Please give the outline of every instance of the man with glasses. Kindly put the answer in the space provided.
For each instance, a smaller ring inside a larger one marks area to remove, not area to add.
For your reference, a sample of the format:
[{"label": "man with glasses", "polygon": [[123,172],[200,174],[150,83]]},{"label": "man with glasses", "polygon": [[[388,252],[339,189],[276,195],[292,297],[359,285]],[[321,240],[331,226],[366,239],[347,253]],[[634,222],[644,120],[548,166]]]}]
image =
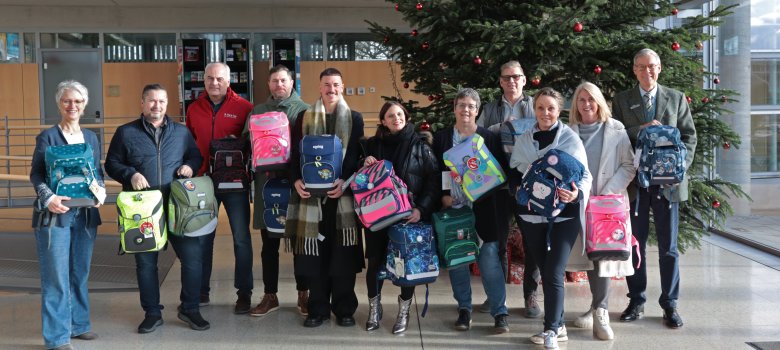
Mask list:
[{"label": "man with glasses", "polygon": [[[526,83],[526,78],[521,64],[516,59],[503,64],[500,69],[499,83],[503,93],[501,98],[484,105],[476,125],[484,127],[502,138],[502,142],[514,144],[514,138],[511,134],[507,139],[500,134],[501,125],[512,120],[527,118],[535,121],[535,115],[533,111],[533,97],[523,94],[523,89]],[[541,310],[536,300],[536,292],[540,278],[539,268],[529,255],[525,255],[525,266],[523,280],[523,288],[525,303],[525,316],[530,318],[541,317]],[[501,190],[501,200],[507,205],[501,207],[511,209],[511,213],[505,215],[508,219],[507,224],[511,226],[512,216],[515,212],[514,188],[517,184],[510,183],[507,191]],[[505,234],[499,236],[499,255],[501,259],[504,275],[508,276],[507,243],[509,230],[508,225]],[[479,308],[479,312],[489,312],[489,302],[487,301]]]},{"label": "man with glasses", "polygon": [[[213,62],[206,65],[204,82],[206,93],[201,95],[187,110],[186,125],[192,133],[204,160],[203,164],[197,172],[198,177],[203,175],[209,171],[209,147],[212,140],[228,137],[241,137],[248,116],[253,107],[251,103],[230,89],[230,69],[225,63]],[[217,202],[225,206],[233,238],[233,249],[235,258],[234,279],[234,286],[237,290],[237,299],[234,309],[234,314],[246,314],[250,311],[253,285],[253,256],[249,226],[250,211],[249,204],[249,189],[237,192],[216,193]],[[203,254],[203,264],[200,297],[201,306],[209,305],[210,281],[212,267],[215,233],[199,237]]]},{"label": "man with glasses", "polygon": [[[639,83],[637,87],[618,93],[615,97],[613,105],[613,117],[624,124],[627,130],[632,146],[636,146],[638,133],[642,128],[652,125],[670,125],[678,128],[688,151],[685,161],[686,170],[692,163],[697,142],[697,137],[693,119],[685,96],[682,92],[657,84],[657,80],[661,70],[661,59],[655,51],[645,48],[636,53],[633,59],[633,71]],[[677,311],[677,304],[680,282],[677,242],[679,221],[679,204],[688,199],[688,180],[687,175],[680,184],[670,187],[651,186],[640,193],[638,198],[632,198],[631,208],[638,208],[638,216],[631,215],[633,233],[639,242],[639,254],[633,254],[633,265],[637,264],[639,256],[646,256],[645,249],[649,231],[650,210],[652,209],[659,251],[659,267],[661,278],[661,295],[658,301],[664,310],[663,319],[665,325],[671,329],[683,327],[683,322]],[[636,270],[635,274],[626,278],[628,284],[630,303],[620,317],[621,321],[628,322],[634,321],[643,317],[647,283],[646,264],[642,263]],[[635,196],[636,190],[629,188],[629,196]]]}]

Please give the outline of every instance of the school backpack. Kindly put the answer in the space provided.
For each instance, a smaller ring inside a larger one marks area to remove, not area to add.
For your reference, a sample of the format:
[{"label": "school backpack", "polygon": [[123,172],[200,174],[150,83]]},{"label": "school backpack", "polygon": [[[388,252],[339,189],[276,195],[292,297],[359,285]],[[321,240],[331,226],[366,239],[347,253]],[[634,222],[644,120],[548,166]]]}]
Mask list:
[{"label": "school backpack", "polygon": [[627,260],[631,257],[632,233],[630,221],[629,206],[625,197],[621,194],[590,196],[586,209],[586,250],[589,259],[594,261],[605,260]]},{"label": "school backpack", "polygon": [[185,179],[179,179],[172,181],[168,203],[168,227],[170,234],[178,236],[196,237],[209,234],[215,231],[217,225],[218,209],[212,181],[209,177],[203,176]]},{"label": "school backpack", "polygon": [[532,129],[536,122],[536,118],[530,117],[528,118],[522,118],[509,120],[502,123],[499,128],[499,132],[504,150],[507,155],[511,155],[517,137]]},{"label": "school backpack", "polygon": [[654,185],[670,185],[682,182],[685,172],[685,160],[687,153],[687,148],[681,139],[680,132],[676,127],[665,125],[653,125],[641,129],[638,136],[636,145],[635,162],[637,169],[637,180],[640,187],[645,188]]},{"label": "school backpack", "polygon": [[388,245],[386,259],[386,268],[388,277],[394,285],[405,287],[431,283],[435,282],[439,274],[439,259],[436,253],[435,241],[431,225],[419,222],[411,224],[396,224],[391,226],[388,231]]},{"label": "school backpack", "polygon": [[516,197],[518,204],[525,206],[542,216],[549,218],[554,218],[563,210],[566,204],[558,199],[557,188],[572,189],[571,183],[580,181],[585,169],[582,163],[566,152],[556,149],[551,149],[540,158],[534,161],[523,175],[521,184],[516,193]]},{"label": "school backpack", "polygon": [[478,239],[475,224],[475,217],[470,207],[465,206],[460,208],[449,208],[433,214],[434,227],[436,233],[437,249],[442,267],[452,267],[475,262],[479,253]]},{"label": "school backpack", "polygon": [[364,226],[372,231],[378,231],[402,220],[410,215],[413,210],[407,186],[394,172],[392,163],[387,160],[380,160],[370,165],[362,167],[347,181],[354,196],[354,207],[358,217]]},{"label": "school backpack", "polygon": [[116,200],[118,227],[120,235],[120,247],[122,252],[129,253],[151,252],[162,250],[167,241],[167,230],[163,206],[163,193],[158,190],[148,190],[144,191],[123,191],[118,194]]},{"label": "school backpack", "polygon": [[342,159],[342,142],[338,136],[325,134],[326,135],[304,135],[300,143],[300,159],[302,179],[307,191],[313,196],[318,197],[322,197],[335,186],[332,184],[341,177]]},{"label": "school backpack", "polygon": [[249,190],[250,177],[247,170],[246,143],[245,139],[232,137],[212,140],[209,145],[210,165],[209,175],[213,182],[215,193],[241,192]]},{"label": "school backpack", "polygon": [[504,183],[506,178],[501,166],[485,145],[484,139],[479,134],[474,134],[473,136],[448,150],[443,154],[443,161],[451,171],[450,173],[456,183],[460,185],[467,197],[473,202],[492,190],[497,188]]},{"label": "school backpack", "polygon": [[271,236],[276,237],[281,237],[285,231],[288,205],[291,193],[291,186],[288,179],[280,177],[268,179],[262,187],[262,194],[264,206],[262,215],[265,226]]},{"label": "school backpack", "polygon": [[50,188],[55,194],[72,198],[66,203],[70,207],[89,207],[97,205],[98,201],[89,187],[93,182],[97,185],[97,178],[94,166],[93,148],[87,143],[79,143],[54,146],[48,146],[45,153],[45,161]]},{"label": "school backpack", "polygon": [[261,114],[253,115],[249,116],[249,128],[252,150],[252,166],[255,171],[271,171],[285,169],[290,157],[290,134],[288,118],[284,112],[279,112],[274,111]]}]

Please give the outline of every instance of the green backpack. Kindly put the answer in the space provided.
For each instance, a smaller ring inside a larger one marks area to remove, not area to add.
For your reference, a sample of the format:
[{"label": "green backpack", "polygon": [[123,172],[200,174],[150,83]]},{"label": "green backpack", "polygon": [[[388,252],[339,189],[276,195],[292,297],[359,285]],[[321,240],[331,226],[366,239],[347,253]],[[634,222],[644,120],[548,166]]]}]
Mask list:
[{"label": "green backpack", "polygon": [[116,201],[121,250],[126,253],[152,252],[162,250],[167,241],[167,233],[163,208],[163,196],[161,191],[157,190],[147,191],[123,191],[118,194]]},{"label": "green backpack", "polygon": [[465,206],[457,209],[449,208],[433,214],[433,220],[441,266],[450,268],[464,264],[476,262],[479,252],[477,233],[475,227],[475,217],[470,207]]},{"label": "green backpack", "polygon": [[218,209],[212,179],[206,176],[174,180],[171,184],[171,190],[168,202],[168,229],[172,235],[180,236],[195,237],[209,234],[215,231],[217,225]]}]

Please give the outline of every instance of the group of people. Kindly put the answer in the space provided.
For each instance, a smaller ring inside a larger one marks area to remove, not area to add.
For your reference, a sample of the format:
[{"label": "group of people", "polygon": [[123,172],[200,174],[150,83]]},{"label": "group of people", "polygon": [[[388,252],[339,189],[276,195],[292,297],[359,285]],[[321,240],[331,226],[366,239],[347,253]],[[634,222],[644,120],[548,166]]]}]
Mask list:
[{"label": "group of people", "polygon": [[[526,78],[519,62],[513,60],[501,66],[499,83],[503,91],[501,99],[482,106],[479,94],[471,88],[461,89],[453,101],[455,124],[433,134],[416,131],[407,110],[396,101],[383,104],[377,134],[365,141],[363,117],[346,103],[341,72],[329,67],[320,73],[319,98],[311,105],[304,103],[293,88],[293,75],[284,65],[271,68],[268,85],[271,95],[266,102],[255,106],[231,91],[229,66],[212,62],[205,69],[205,92],[187,110],[186,126],[167,117],[167,91],[157,83],[143,87],[140,118],[117,128],[106,155],[105,172],[126,190],[159,189],[167,199],[173,179],[208,174],[209,143],[222,137],[246,137],[248,116],[271,111],[283,112],[288,116],[291,134],[291,165],[284,171],[255,173],[254,229],[261,229],[264,296],[254,308],[251,304],[253,284],[249,191],[217,194],[217,202],[225,206],[231,228],[235,260],[234,284],[237,296],[234,313],[262,316],[279,309],[278,290],[280,237],[266,230],[257,206],[262,206],[261,187],[267,178],[287,177],[292,185],[285,235],[291,241],[299,311],[305,317],[304,327],[319,327],[334,315],[338,326],[354,326],[358,299],[355,290],[356,276],[365,268],[369,310],[365,330],[378,330],[383,316],[380,271],[384,262],[388,239],[386,229],[363,235],[345,180],[359,168],[383,159],[390,161],[413,195],[413,212],[404,222],[430,222],[433,212],[451,207],[471,207],[480,244],[477,262],[487,299],[478,309],[492,315],[496,334],[509,331],[505,281],[508,271],[506,255],[507,238],[511,221],[516,221],[522,233],[526,264],[523,286],[526,318],[544,316],[543,331],[530,337],[531,342],[553,349],[568,339],[564,319],[564,271],[587,270],[592,294],[591,309],[575,319],[574,326],[593,328],[594,337],[605,340],[615,337],[609,324],[608,301],[610,275],[631,269],[645,253],[651,208],[658,240],[664,324],[673,329],[684,325],[677,311],[679,280],[677,240],[679,202],[687,200],[687,180],[674,191],[656,185],[641,191],[631,204],[638,204],[638,216],[631,219],[633,233],[639,242],[638,251],[629,262],[590,262],[582,253],[585,208],[590,195],[621,194],[628,199],[636,172],[632,150],[641,127],[660,124],[677,126],[688,149],[687,167],[692,163],[697,134],[683,93],[657,84],[662,62],[656,52],[643,48],[632,60],[638,86],[613,97],[612,112],[598,86],[586,81],[575,89],[568,126],[558,119],[565,103],[562,94],[550,88],[542,88],[532,97],[523,94]],[[99,141],[93,132],[78,125],[88,99],[87,89],[75,80],[59,84],[56,97],[62,121],[37,136],[30,177],[38,196],[34,212],[34,226],[41,269],[43,338],[48,349],[72,349],[71,339],[91,340],[98,337],[90,325],[87,285],[92,248],[100,218],[97,208],[68,208],[68,197],[59,196],[47,185],[44,155],[48,146],[88,142],[92,146],[99,185],[103,186]],[[584,175],[568,189],[558,188],[558,198],[567,205],[553,222],[515,202],[514,192],[528,166],[552,148],[567,152],[585,166]],[[196,331],[210,328],[199,309],[209,303],[214,233],[198,237],[168,237],[181,263],[181,289],[178,317]],[[443,160],[443,153],[478,133],[509,177],[509,185],[472,203],[450,176]],[[323,199],[311,195],[301,177],[299,144],[304,135],[336,134],[342,141],[342,173]],[[146,314],[137,332],[151,333],[163,324],[157,268],[158,252],[134,253],[141,305]],[[447,269],[458,311],[455,330],[470,330],[472,319],[471,276],[466,266]],[[630,303],[619,319],[629,322],[643,317],[647,282],[645,263],[627,278]],[[415,287],[402,287],[398,299],[398,313],[391,332],[398,334],[406,331]],[[533,120],[533,128],[507,143],[500,134],[501,123],[523,118]],[[544,312],[538,304],[536,288],[543,280]]]}]

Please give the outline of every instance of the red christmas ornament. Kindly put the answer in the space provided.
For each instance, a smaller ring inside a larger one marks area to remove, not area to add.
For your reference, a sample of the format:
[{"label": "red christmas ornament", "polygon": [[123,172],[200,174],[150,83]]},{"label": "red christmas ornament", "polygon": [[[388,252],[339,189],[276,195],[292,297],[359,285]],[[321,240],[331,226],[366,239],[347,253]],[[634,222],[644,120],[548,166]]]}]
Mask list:
[{"label": "red christmas ornament", "polygon": [[594,69],[594,73],[598,75],[601,74],[602,70],[602,68],[598,65],[596,65]]},{"label": "red christmas ornament", "polygon": [[416,5],[416,9],[419,11],[423,9],[423,5],[419,2]]},{"label": "red christmas ornament", "polygon": [[583,26],[582,23],[578,22],[576,22],[573,27],[573,31],[576,33],[578,33],[582,31],[583,30]]},{"label": "red christmas ornament", "polygon": [[724,142],[723,145],[723,149],[728,150],[729,150],[731,146],[729,142]]},{"label": "red christmas ornament", "polygon": [[442,78],[441,81],[442,84],[448,84],[449,82],[447,78]]},{"label": "red christmas ornament", "polygon": [[687,103],[689,104],[693,101],[692,100],[690,96],[686,96]]},{"label": "red christmas ornament", "polygon": [[478,56],[476,56],[473,61],[473,63],[477,65],[481,65],[482,63],[482,59]]},{"label": "red christmas ornament", "polygon": [[399,11],[399,5],[397,2],[394,7],[396,11]]},{"label": "red christmas ornament", "polygon": [[702,103],[706,104],[710,102],[709,98],[707,97],[705,97],[701,99]]},{"label": "red christmas ornament", "polygon": [[385,36],[383,41],[386,45],[390,40],[389,36]]},{"label": "red christmas ornament", "polygon": [[430,46],[428,42],[426,41],[427,42],[423,42],[421,45],[422,50],[428,50]]},{"label": "red christmas ornament", "polygon": [[408,89],[409,87],[409,83],[407,82],[406,81],[403,85],[404,88]]},{"label": "red christmas ornament", "polygon": [[420,125],[420,130],[423,131],[429,131],[431,129],[431,125],[426,121],[423,121]]},{"label": "red christmas ornament", "polygon": [[533,86],[539,86],[541,82],[540,78],[537,76],[532,79],[531,82]]},{"label": "red christmas ornament", "polygon": [[713,79],[713,83],[715,84],[719,84],[720,82],[719,77],[718,79],[717,77]]},{"label": "red christmas ornament", "polygon": [[678,14],[679,10],[677,8],[674,8],[671,10],[671,14],[676,16]]},{"label": "red christmas ornament", "polygon": [[672,50],[677,51],[679,50],[681,46],[680,45],[678,42],[673,42],[671,46]]},{"label": "red christmas ornament", "polygon": [[415,29],[414,28],[411,32],[411,35],[416,37],[418,35],[418,31]]},{"label": "red christmas ornament", "polygon": [[720,205],[721,205],[719,201],[716,200],[712,202],[712,207],[716,209],[720,207]]},{"label": "red christmas ornament", "polygon": [[432,95],[429,95],[428,98],[429,101],[432,101],[436,98]]}]

